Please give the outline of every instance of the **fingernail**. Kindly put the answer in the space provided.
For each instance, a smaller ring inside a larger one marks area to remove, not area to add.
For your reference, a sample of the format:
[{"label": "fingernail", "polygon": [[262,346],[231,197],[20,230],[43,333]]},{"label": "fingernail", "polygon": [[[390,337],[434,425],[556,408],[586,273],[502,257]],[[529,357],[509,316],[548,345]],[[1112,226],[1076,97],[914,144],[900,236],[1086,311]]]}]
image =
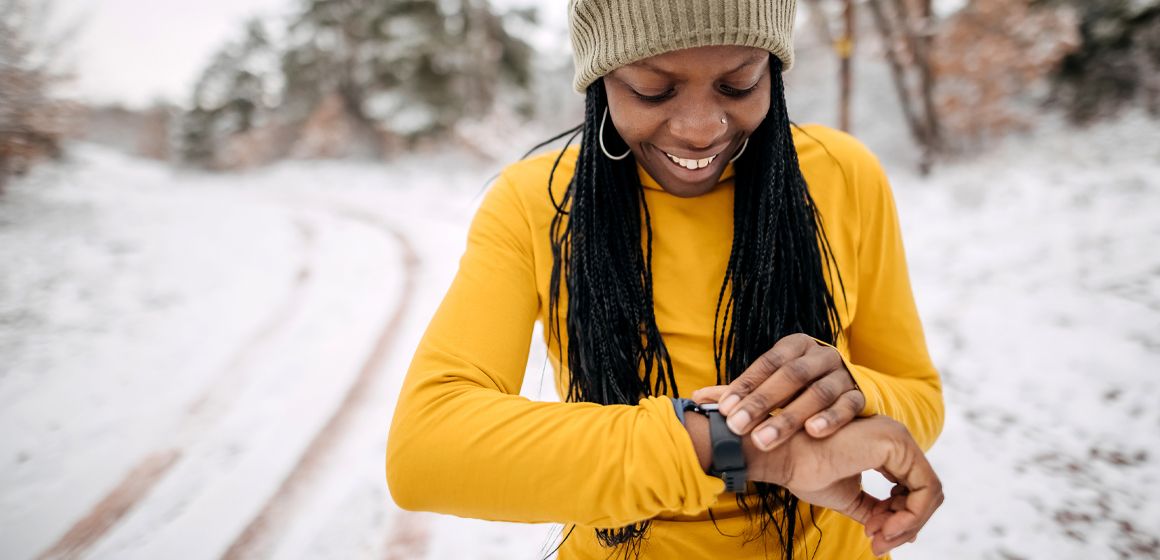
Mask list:
[{"label": "fingernail", "polygon": [[[736,395],[731,395],[726,398],[720,403],[719,408],[722,412],[728,414],[733,406],[737,405],[741,400],[740,396]],[[748,422],[748,417],[745,421]]]},{"label": "fingernail", "polygon": [[746,411],[742,410],[730,416],[727,421],[727,424],[732,431],[736,434],[741,435],[743,431],[750,421],[750,414]]},{"label": "fingernail", "polygon": [[776,428],[767,426],[759,430],[754,436],[759,446],[764,449],[769,448],[773,442],[778,438],[778,431]]},{"label": "fingernail", "polygon": [[813,431],[818,432],[822,431],[826,429],[828,425],[828,421],[824,418],[815,418],[808,422],[809,426]]}]

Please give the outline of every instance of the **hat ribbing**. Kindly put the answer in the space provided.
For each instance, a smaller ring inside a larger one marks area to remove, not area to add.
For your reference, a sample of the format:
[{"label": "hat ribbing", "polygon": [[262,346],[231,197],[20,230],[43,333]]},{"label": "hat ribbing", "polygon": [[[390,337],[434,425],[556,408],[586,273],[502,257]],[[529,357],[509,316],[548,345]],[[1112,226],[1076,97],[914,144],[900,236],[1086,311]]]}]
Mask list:
[{"label": "hat ribbing", "polygon": [[783,62],[783,71],[789,70],[793,63],[792,33],[796,11],[796,0],[569,0],[570,29],[575,67],[574,88],[582,94],[591,83],[616,68],[652,56],[675,50],[712,45],[735,45],[755,47],[770,51]]}]

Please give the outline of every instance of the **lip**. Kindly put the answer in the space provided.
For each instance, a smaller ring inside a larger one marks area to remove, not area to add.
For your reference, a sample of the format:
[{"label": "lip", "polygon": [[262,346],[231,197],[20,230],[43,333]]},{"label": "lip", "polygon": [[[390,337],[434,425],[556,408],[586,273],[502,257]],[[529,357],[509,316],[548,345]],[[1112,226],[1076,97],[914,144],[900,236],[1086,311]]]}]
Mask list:
[{"label": "lip", "polygon": [[729,147],[728,143],[717,148],[700,153],[688,155],[679,153],[674,151],[668,151],[657,147],[663,154],[666,153],[671,154],[682,159],[696,160],[703,159],[719,154]]},{"label": "lip", "polygon": [[671,174],[684,181],[691,182],[698,182],[716,176],[714,173],[719,175],[723,167],[721,163],[721,155],[724,153],[726,146],[714,152],[709,152],[699,157],[686,157],[673,153],[673,155],[684,159],[703,159],[715,155],[719,156],[714,161],[705,167],[692,170],[678,165],[669,158],[664,150],[654,146],[660,157]]}]

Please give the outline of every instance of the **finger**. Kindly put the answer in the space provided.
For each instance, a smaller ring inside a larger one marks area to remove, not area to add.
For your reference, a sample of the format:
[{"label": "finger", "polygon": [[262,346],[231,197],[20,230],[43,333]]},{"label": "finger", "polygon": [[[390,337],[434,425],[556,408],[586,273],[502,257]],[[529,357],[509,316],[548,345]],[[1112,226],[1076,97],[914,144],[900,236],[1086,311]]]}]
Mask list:
[{"label": "finger", "polygon": [[[872,548],[876,555],[881,556],[891,551],[891,550],[908,542],[913,542],[917,536],[917,531],[909,531],[903,534],[888,538],[881,530],[892,515],[887,509],[885,513],[881,513],[877,509],[867,524],[866,529],[868,535],[872,540]],[[881,503],[885,506],[885,501]]]},{"label": "finger", "polygon": [[718,402],[728,389],[728,385],[718,385],[701,388],[693,392],[689,397],[699,404]]},{"label": "finger", "polygon": [[903,506],[902,511],[895,512],[884,524],[882,530],[884,536],[891,541],[910,531],[917,532],[925,524],[936,509],[942,504],[943,496],[941,483],[927,459],[907,432],[903,431],[904,438],[899,439],[900,446],[893,452],[887,454],[886,460],[882,468],[895,477],[899,484],[908,489],[905,495],[894,496],[891,500],[900,502]]},{"label": "finger", "polygon": [[889,551],[902,545],[912,541],[917,538],[917,531],[909,531],[901,535],[896,536],[892,538],[888,538],[882,533],[877,534],[876,536],[880,542],[880,546],[887,551]]},{"label": "finger", "polygon": [[827,409],[811,417],[805,424],[807,433],[813,437],[818,438],[827,437],[854,419],[863,409],[865,405],[865,397],[859,390],[853,388],[841,394],[837,402]]},{"label": "finger", "polygon": [[799,333],[786,336],[777,341],[771,349],[761,355],[739,376],[729,384],[728,394],[720,402],[720,409],[722,413],[728,416],[741,401],[755,390],[785,364],[805,354],[811,346],[817,346],[817,342],[807,335]]},{"label": "finger", "polygon": [[872,510],[871,514],[864,524],[867,537],[873,537],[876,533],[880,533],[881,529],[885,522],[889,517],[890,511],[885,501],[879,501]]},{"label": "finger", "polygon": [[876,511],[881,509],[882,505],[881,501],[864,491],[857,491],[852,500],[844,507],[836,508],[837,511],[859,523],[865,525],[874,517]]},{"label": "finger", "polygon": [[[835,353],[820,351],[820,347],[815,344],[819,351],[811,351],[786,363],[754,391],[745,397],[728,415],[730,428],[738,435],[749,433],[759,421],[763,421],[776,406],[787,406],[778,417],[784,416],[792,409],[784,404],[792,400],[799,405],[792,410],[793,415],[782,419],[783,424],[786,420],[792,420],[792,427],[787,425],[777,434],[782,440],[798,430],[805,419],[833,404],[840,394],[852,387],[852,383],[844,373],[838,372],[836,368],[840,366],[840,357]],[[817,381],[832,374],[836,374],[829,382],[821,384]]]},{"label": "finger", "polygon": [[917,533],[929,520],[937,508],[941,506],[943,499],[941,488],[936,489],[929,487],[921,489],[912,489],[890,498],[890,506],[893,513],[883,526],[883,533],[889,540],[895,540],[910,533]]},{"label": "finger", "polygon": [[902,537],[894,539],[887,539],[880,533],[873,535],[872,546],[872,550],[875,555],[880,557],[890,552],[894,549],[908,542],[913,542],[917,535],[911,535],[906,537]]},{"label": "finger", "polygon": [[[755,445],[763,451],[767,451],[787,440],[801,428],[805,419],[814,416],[829,407],[844,393],[852,387],[852,383],[844,372],[834,370],[829,374],[815,381],[807,387],[805,391],[786,406],[780,413],[757,426],[753,433]],[[736,427],[733,422],[736,417],[730,417],[730,428]],[[750,397],[761,393],[762,389]],[[798,360],[810,359],[806,357]],[[743,401],[742,406],[747,406]]]}]

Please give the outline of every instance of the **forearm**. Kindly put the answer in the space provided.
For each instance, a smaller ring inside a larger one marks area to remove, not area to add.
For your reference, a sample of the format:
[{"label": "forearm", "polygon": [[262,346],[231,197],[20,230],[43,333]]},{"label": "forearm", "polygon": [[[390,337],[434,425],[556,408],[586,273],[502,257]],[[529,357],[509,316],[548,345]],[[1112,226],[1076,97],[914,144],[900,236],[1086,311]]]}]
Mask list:
[{"label": "forearm", "polygon": [[644,399],[637,406],[531,402],[523,398],[441,378],[437,381],[409,385],[403,392],[388,441],[387,476],[393,499],[404,509],[436,512],[499,521],[575,523],[597,527],[618,527],[667,513],[696,514],[710,507],[722,490],[722,482],[706,475],[697,463],[687,435],[674,416],[668,399]]}]

